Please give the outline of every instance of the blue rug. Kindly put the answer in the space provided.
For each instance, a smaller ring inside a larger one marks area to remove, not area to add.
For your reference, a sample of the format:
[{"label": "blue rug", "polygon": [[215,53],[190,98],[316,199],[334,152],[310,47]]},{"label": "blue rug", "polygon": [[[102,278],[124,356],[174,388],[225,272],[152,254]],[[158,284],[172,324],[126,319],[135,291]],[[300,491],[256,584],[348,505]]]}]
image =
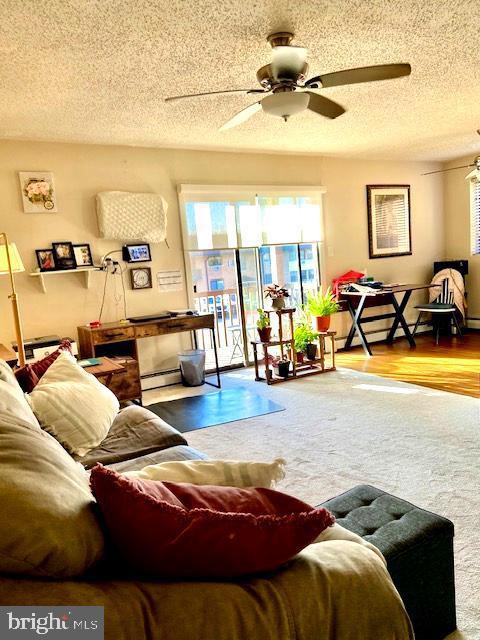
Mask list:
[{"label": "blue rug", "polygon": [[183,433],[207,427],[226,423],[285,410],[282,406],[241,387],[234,389],[222,390],[218,392],[152,404],[147,407],[157,415],[179,431]]}]

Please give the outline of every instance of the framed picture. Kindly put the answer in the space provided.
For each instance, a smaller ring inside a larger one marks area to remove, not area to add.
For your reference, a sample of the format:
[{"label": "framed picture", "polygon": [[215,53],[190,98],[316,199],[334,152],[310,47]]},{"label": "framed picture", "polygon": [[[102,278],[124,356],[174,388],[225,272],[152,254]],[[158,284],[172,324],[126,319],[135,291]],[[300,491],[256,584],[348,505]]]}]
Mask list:
[{"label": "framed picture", "polygon": [[367,185],[367,198],[369,245],[369,252],[370,258],[379,258],[412,255],[410,213],[410,185]]},{"label": "framed picture", "polygon": [[76,269],[76,263],[73,246],[71,242],[59,242],[57,243],[52,243],[53,252],[56,266],[57,269]]},{"label": "framed picture", "polygon": [[135,262],[147,262],[151,261],[150,244],[129,244],[123,246],[122,251],[122,256],[123,260],[130,263]]},{"label": "framed picture", "polygon": [[89,244],[74,244],[73,249],[77,267],[88,267],[93,266],[93,260]]},{"label": "framed picture", "polygon": [[39,249],[35,251],[38,265],[41,271],[51,271],[56,269],[56,267],[53,250],[50,248],[48,249]]},{"label": "framed picture", "polygon": [[145,289],[152,288],[152,278],[151,269],[148,267],[143,267],[130,270],[131,283],[132,289]]},{"label": "framed picture", "polygon": [[51,172],[23,171],[19,173],[21,193],[24,213],[57,213],[56,196],[53,175]]}]

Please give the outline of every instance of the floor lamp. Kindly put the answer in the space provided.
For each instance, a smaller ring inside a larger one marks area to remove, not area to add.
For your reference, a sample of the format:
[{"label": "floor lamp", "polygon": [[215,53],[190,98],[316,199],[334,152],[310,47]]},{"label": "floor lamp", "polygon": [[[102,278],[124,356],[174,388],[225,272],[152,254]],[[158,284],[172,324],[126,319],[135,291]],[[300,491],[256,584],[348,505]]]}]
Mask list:
[{"label": "floor lamp", "polygon": [[22,329],[19,310],[17,293],[15,288],[14,273],[21,272],[25,270],[15,243],[9,243],[5,233],[0,232],[0,239],[4,239],[4,245],[0,244],[0,275],[9,275],[10,279],[11,291],[9,297],[12,303],[12,307],[14,319],[16,338],[18,349],[18,360],[19,366],[25,366],[25,353]]}]

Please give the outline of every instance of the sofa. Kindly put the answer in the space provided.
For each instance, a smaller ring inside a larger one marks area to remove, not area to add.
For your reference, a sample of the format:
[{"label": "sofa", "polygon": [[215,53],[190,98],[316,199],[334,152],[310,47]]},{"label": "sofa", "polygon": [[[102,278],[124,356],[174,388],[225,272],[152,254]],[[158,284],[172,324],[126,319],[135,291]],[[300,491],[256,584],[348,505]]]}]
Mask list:
[{"label": "sofa", "polygon": [[88,471],[97,461],[122,473],[165,461],[206,458],[205,454],[190,447],[182,435],[145,408],[131,405],[119,411],[107,436],[99,447],[75,459],[50,435],[41,428],[8,366],[0,360],[0,497],[2,508],[0,523],[0,607],[20,605],[55,606],[97,605],[105,608],[105,637],[109,640],[224,640],[307,640],[369,638],[388,640],[405,640],[413,638],[411,623],[379,551],[360,537],[336,525],[323,532],[316,541],[275,572],[231,581],[170,581],[146,579],[127,571],[113,553],[89,486]]}]

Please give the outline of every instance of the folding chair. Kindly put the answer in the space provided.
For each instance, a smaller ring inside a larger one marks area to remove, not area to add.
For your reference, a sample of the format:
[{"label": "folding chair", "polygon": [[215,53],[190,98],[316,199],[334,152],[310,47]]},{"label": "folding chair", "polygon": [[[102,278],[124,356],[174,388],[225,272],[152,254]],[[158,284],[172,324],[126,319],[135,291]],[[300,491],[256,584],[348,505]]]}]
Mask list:
[{"label": "folding chair", "polygon": [[439,317],[447,317],[449,322],[449,327],[451,327],[452,321],[460,337],[462,337],[462,333],[456,316],[457,308],[454,303],[454,292],[449,289],[449,279],[445,278],[441,283],[441,293],[432,303],[428,303],[421,305],[417,305],[414,307],[420,311],[412,334],[414,337],[424,313],[431,313],[436,337],[436,346],[439,342],[440,324]]}]

